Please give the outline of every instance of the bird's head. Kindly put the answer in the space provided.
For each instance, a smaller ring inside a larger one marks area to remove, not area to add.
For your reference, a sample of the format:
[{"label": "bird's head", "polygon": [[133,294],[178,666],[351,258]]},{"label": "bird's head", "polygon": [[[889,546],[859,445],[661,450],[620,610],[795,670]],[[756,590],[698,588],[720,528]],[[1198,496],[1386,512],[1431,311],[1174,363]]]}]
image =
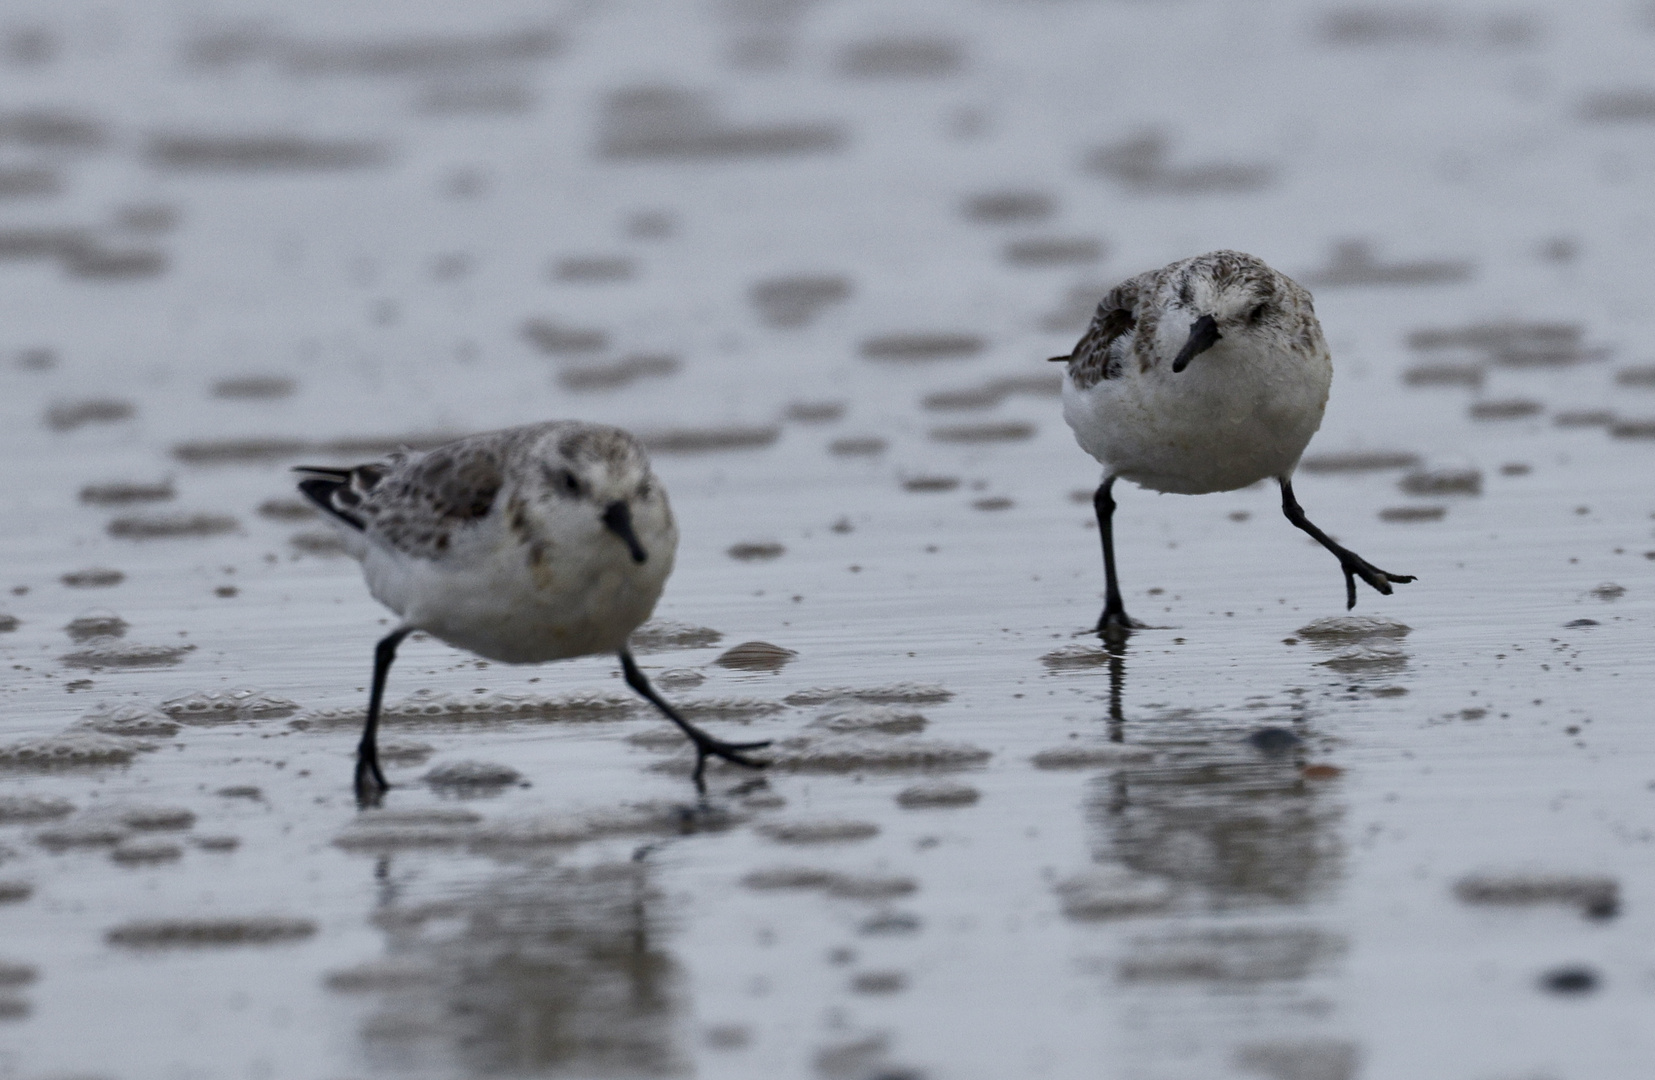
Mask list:
[{"label": "bird's head", "polygon": [[[582,533],[601,528],[615,542],[623,545],[634,563],[643,564],[651,557],[648,540],[659,535],[670,545],[675,539],[665,492],[653,474],[643,449],[631,435],[617,428],[584,425],[573,431],[554,435],[539,448],[535,481],[535,497],[529,500],[545,517],[558,519]],[[672,551],[655,552],[657,557],[671,559]]]},{"label": "bird's head", "polygon": [[1172,372],[1183,372],[1195,358],[1223,341],[1235,342],[1263,338],[1280,331],[1293,286],[1290,281],[1253,256],[1233,251],[1217,251],[1188,260],[1168,284],[1174,292],[1166,319],[1172,332],[1185,334],[1172,365]]}]

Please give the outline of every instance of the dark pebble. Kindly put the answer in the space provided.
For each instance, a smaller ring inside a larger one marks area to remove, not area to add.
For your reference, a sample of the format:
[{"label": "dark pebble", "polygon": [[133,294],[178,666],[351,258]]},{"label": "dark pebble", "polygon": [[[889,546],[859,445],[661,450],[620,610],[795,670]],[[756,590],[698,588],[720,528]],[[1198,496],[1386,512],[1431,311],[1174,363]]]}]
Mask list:
[{"label": "dark pebble", "polygon": [[1567,966],[1554,969],[1543,974],[1541,978],[1541,986],[1550,992],[1562,994],[1578,994],[1590,992],[1597,989],[1600,981],[1598,975],[1589,968],[1581,966]]},{"label": "dark pebble", "polygon": [[1247,736],[1247,742],[1255,748],[1268,754],[1274,754],[1284,752],[1300,744],[1302,740],[1290,730],[1277,727],[1268,727],[1256,730]]}]

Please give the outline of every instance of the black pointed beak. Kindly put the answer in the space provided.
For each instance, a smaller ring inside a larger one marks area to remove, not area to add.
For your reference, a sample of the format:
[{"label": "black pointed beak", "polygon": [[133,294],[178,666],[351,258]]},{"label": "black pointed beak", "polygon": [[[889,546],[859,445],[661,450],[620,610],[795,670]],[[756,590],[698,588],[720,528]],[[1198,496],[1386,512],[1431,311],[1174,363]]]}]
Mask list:
[{"label": "black pointed beak", "polygon": [[1070,362],[1073,358],[1073,354],[1048,358],[1048,362]]},{"label": "black pointed beak", "polygon": [[647,553],[639,542],[633,528],[629,505],[623,501],[615,501],[607,507],[602,518],[604,525],[626,544],[634,561],[639,564],[646,562]]},{"label": "black pointed beak", "polygon": [[1185,344],[1173,362],[1172,371],[1176,373],[1182,372],[1194,357],[1212,347],[1222,336],[1219,331],[1214,316],[1208,314],[1200,317],[1192,324],[1189,336]]}]

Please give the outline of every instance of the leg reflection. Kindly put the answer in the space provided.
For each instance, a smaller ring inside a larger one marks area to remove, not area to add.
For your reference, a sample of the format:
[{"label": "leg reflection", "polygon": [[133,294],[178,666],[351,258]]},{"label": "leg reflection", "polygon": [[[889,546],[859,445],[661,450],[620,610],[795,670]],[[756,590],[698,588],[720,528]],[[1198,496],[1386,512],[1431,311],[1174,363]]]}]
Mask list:
[{"label": "leg reflection", "polygon": [[1113,742],[1124,742],[1125,722],[1123,710],[1123,697],[1125,677],[1125,658],[1129,639],[1122,637],[1113,639],[1105,638],[1105,648],[1109,655],[1108,661],[1110,685],[1109,710],[1109,739]]}]

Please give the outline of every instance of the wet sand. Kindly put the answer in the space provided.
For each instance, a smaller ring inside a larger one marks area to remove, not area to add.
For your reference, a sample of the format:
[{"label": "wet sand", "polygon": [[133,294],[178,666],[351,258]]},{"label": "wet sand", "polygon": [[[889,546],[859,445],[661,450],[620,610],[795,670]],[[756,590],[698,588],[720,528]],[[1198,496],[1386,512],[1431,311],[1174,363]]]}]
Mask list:
[{"label": "wet sand", "polygon": [[[443,18],[385,8],[216,8],[211,16],[69,7],[0,26],[0,486],[0,659],[0,1077],[389,1076],[1045,1077],[1524,1080],[1640,1076],[1652,1054],[1655,746],[1647,732],[1655,607],[1655,414],[1646,212],[1655,27],[1635,6],[1571,11],[1190,5],[492,5]],[[458,434],[567,415],[625,425],[645,438],[680,521],[678,566],[638,655],[662,690],[718,734],[776,741],[764,775],[717,767],[697,800],[680,738],[631,695],[606,657],[514,669],[411,638],[390,680],[385,807],[360,813],[347,786],[373,645],[390,618],[292,487],[291,464],[349,463]],[[1376,564],[1420,579],[1347,615],[1336,563],[1286,522],[1266,487],[1193,499],[1117,489],[1116,533],[1128,610],[1153,626],[1112,652],[1091,636],[1103,587],[1089,493],[1099,477],[1062,422],[1047,358],[1069,351],[1102,291],[1124,276],[1217,246],[1251,250],[1312,287],[1337,365],[1330,410],[1294,486],[1311,518]]]}]

